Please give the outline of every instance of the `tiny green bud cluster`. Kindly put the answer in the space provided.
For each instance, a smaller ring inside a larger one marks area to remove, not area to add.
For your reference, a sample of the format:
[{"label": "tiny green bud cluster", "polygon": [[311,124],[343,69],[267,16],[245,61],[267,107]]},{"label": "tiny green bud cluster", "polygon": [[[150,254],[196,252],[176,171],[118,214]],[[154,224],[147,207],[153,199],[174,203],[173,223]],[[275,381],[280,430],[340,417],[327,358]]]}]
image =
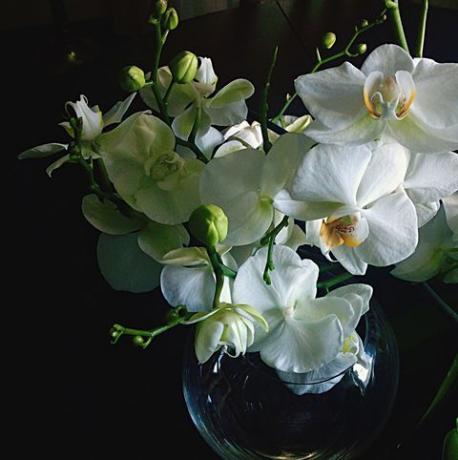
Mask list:
[{"label": "tiny green bud cluster", "polygon": [[146,82],[144,73],[142,69],[136,66],[127,66],[121,70],[119,79],[121,87],[126,91],[130,92],[134,92],[139,90],[144,87]]},{"label": "tiny green bud cluster", "polygon": [[189,221],[189,228],[193,236],[208,247],[215,247],[217,243],[225,240],[228,230],[228,221],[227,217],[222,209],[215,205],[210,204],[208,205],[202,205],[193,211]]},{"label": "tiny green bud cluster", "polygon": [[359,54],[361,55],[366,53],[367,51],[367,45],[368,44],[362,43],[360,44],[359,44],[357,49]]},{"label": "tiny green bud cluster", "polygon": [[329,32],[324,35],[322,40],[322,44],[325,49],[331,49],[334,45],[337,39],[336,34],[332,32]]},{"label": "tiny green bud cluster", "polygon": [[182,51],[173,58],[169,65],[169,67],[173,77],[173,81],[180,84],[188,83],[192,81],[195,77],[197,73],[198,65],[198,60],[195,54],[189,51]]}]

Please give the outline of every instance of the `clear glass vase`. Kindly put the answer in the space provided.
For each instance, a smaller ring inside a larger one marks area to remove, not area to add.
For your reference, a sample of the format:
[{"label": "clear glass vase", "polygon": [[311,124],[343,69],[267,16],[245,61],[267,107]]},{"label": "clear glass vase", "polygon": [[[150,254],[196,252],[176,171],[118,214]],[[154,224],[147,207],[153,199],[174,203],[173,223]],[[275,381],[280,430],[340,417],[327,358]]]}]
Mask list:
[{"label": "clear glass vase", "polygon": [[358,332],[364,343],[366,358],[340,373],[320,380],[316,374],[279,374],[261,361],[257,353],[249,353],[245,356],[235,359],[222,352],[214,355],[205,365],[198,364],[193,349],[192,336],[186,348],[183,371],[183,390],[188,409],[194,423],[203,437],[223,460],[282,459],[352,459],[361,454],[380,432],[391,410],[398,384],[398,352],[394,336],[379,307],[372,300],[371,308],[361,322]]}]

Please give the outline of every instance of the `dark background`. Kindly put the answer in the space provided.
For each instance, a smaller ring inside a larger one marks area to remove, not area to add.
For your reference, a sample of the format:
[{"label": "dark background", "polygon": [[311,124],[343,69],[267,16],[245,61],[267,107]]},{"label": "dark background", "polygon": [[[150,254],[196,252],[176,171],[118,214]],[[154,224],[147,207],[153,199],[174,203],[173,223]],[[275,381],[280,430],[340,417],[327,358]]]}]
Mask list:
[{"label": "dark background", "polygon": [[[80,203],[87,186],[83,173],[71,167],[62,167],[51,180],[43,172],[49,161],[17,161],[15,156],[28,147],[66,139],[63,130],[56,124],[63,120],[65,100],[76,100],[81,92],[105,111],[125,95],[118,87],[117,74],[122,65],[135,64],[149,69],[152,59],[152,35],[143,25],[144,2],[97,2],[97,13],[87,13],[87,3],[68,2],[69,22],[55,9],[54,18],[60,18],[60,24],[49,24],[50,2],[40,1],[10,4],[3,13],[1,32],[3,137],[5,144],[3,177],[14,182],[5,189],[4,202],[8,202],[13,189],[13,212],[3,211],[5,253],[12,253],[13,271],[8,264],[3,309],[14,317],[3,320],[3,331],[10,333],[6,377],[16,391],[5,395],[14,408],[10,423],[17,437],[13,458],[29,458],[24,451],[52,459],[143,459],[217,458],[197,433],[187,413],[181,390],[182,349],[188,332],[183,328],[160,337],[145,351],[136,349],[127,339],[112,347],[107,333],[114,321],[146,329],[162,322],[167,307],[159,294],[136,295],[112,291],[98,272],[95,255],[97,233],[80,214]],[[337,49],[351,37],[353,26],[363,18],[373,19],[384,6],[377,0],[274,1],[244,2],[239,7],[186,20],[171,35],[164,52],[162,64],[183,48],[213,59],[220,86],[237,77],[249,78],[259,90],[249,102],[250,109],[257,110],[259,92],[276,44],[281,48],[271,91],[271,114],[280,109],[286,92],[293,92],[293,78],[311,69],[315,47],[323,33],[332,30],[338,34]],[[454,425],[457,406],[450,397],[418,432],[411,435],[411,430],[428,405],[457,352],[456,327],[421,286],[394,280],[383,270],[371,270],[368,277],[395,330],[400,348],[401,370],[400,387],[393,415],[367,459],[439,459],[443,437]],[[458,61],[458,10],[435,7],[431,9],[425,54],[441,62]],[[363,36],[370,48],[394,40],[390,23],[383,25]],[[413,47],[419,6],[404,0],[403,7],[406,28]],[[437,285],[437,289],[454,307],[458,303],[456,288]],[[68,51],[76,51],[77,64],[65,60]],[[195,2],[203,13],[207,2]],[[393,449],[401,440],[406,440],[402,449]],[[292,110],[300,115],[302,108],[299,103]]]}]

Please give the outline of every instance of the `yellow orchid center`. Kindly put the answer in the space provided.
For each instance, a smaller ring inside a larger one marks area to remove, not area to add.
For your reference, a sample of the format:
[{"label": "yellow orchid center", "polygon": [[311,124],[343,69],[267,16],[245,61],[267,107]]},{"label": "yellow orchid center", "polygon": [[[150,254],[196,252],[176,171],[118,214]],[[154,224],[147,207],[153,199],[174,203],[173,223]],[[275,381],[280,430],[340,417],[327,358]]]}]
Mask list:
[{"label": "yellow orchid center", "polygon": [[344,245],[351,247],[357,247],[364,241],[357,237],[356,233],[358,220],[357,216],[344,216],[336,219],[329,218],[323,221],[320,230],[320,236],[322,240],[329,249],[332,249]]},{"label": "yellow orchid center", "polygon": [[416,89],[411,75],[407,72],[399,72],[394,76],[385,76],[380,72],[372,72],[368,77],[365,84],[363,93],[364,103],[371,117],[375,119],[385,118],[386,119],[402,119],[407,115],[416,95]]}]

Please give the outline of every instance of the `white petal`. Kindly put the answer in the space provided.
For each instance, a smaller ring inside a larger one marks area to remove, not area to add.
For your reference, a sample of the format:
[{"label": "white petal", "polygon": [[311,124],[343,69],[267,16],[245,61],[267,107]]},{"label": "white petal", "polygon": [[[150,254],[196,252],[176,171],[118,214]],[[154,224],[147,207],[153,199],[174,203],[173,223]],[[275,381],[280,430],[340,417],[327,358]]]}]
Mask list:
[{"label": "white petal", "polygon": [[138,243],[140,248],[151,257],[161,263],[163,257],[172,250],[180,248],[184,245],[189,244],[190,238],[188,233],[182,225],[177,225],[173,226],[160,224],[155,222],[149,222],[145,228],[141,230],[138,236]]},{"label": "white petal", "polygon": [[442,64],[436,63],[432,59],[418,59],[413,75],[417,91],[415,99],[411,109],[422,121],[436,128],[442,128],[458,124],[458,110],[457,106],[458,102],[458,64],[452,63]]},{"label": "white petal", "polygon": [[368,265],[356,251],[355,248],[351,248],[343,245],[342,246],[335,248],[331,251],[334,256],[338,261],[347,271],[353,275],[363,275],[366,273]]},{"label": "white petal", "polygon": [[448,225],[451,230],[456,234],[458,234],[458,193],[456,193],[451,196],[447,197],[442,200],[445,212]]},{"label": "white petal", "polygon": [[260,352],[261,358],[266,364],[284,372],[307,372],[319,368],[336,358],[343,344],[343,335],[339,320],[334,314],[315,322],[306,321],[289,318],[272,330],[262,343]]},{"label": "white petal", "polygon": [[133,101],[137,93],[135,92],[131,94],[123,101],[118,101],[107,113],[103,115],[103,120],[104,128],[112,124],[121,122],[123,117],[129,108]]},{"label": "white petal", "polygon": [[292,250],[284,246],[274,246],[273,261],[275,268],[270,274],[272,282],[270,286],[263,281],[263,274],[266,262],[267,254],[267,248],[261,249],[253,256],[248,259],[239,269],[234,284],[233,299],[235,304],[247,304],[255,308],[262,313],[272,309],[283,309],[294,305],[297,299],[315,298],[316,292],[316,284],[318,277],[318,267],[311,260],[303,260]]},{"label": "white petal", "polygon": [[297,219],[307,221],[305,220],[315,219],[330,215],[340,207],[340,203],[326,202],[308,202],[296,200],[293,199],[288,191],[284,189],[275,195],[273,204],[276,209],[286,215],[293,217]]},{"label": "white petal", "polygon": [[404,187],[407,191],[409,196],[414,203],[426,203],[435,201],[452,194],[458,190],[458,154],[451,152],[432,154],[416,154],[412,156],[409,166],[408,172],[404,183]]},{"label": "white petal", "polygon": [[46,169],[46,174],[50,177],[52,177],[53,172],[59,168],[64,164],[69,161],[71,155],[67,154],[66,154],[49,165]]},{"label": "white petal", "polygon": [[[198,110],[195,104],[192,104],[182,113],[175,118],[172,123],[172,127],[173,131],[177,137],[184,140],[188,140],[191,133],[197,120]],[[202,110],[201,117],[199,121],[199,129],[202,134],[206,132],[210,126],[210,120],[208,116]]]},{"label": "white petal", "polygon": [[395,76],[396,71],[403,70],[408,72],[412,72],[414,68],[413,60],[407,52],[397,45],[389,44],[380,46],[373,51],[372,51],[366,59],[361,69],[364,74],[368,75],[372,72],[377,71],[383,72],[385,76]]},{"label": "white petal", "polygon": [[87,98],[82,94],[79,101],[75,102],[67,102],[66,105],[72,107],[76,117],[82,119],[82,125],[81,140],[94,140],[102,133],[103,125],[102,114],[98,108],[94,109],[89,107]]},{"label": "white petal", "polygon": [[214,71],[212,62],[210,58],[203,57],[199,57],[200,64],[195,78],[196,82],[193,83],[196,89],[205,97],[213,93],[216,87],[217,82],[218,78]]},{"label": "white petal", "polygon": [[67,149],[67,144],[52,143],[48,143],[50,144],[45,144],[34,147],[23,152],[17,158],[21,160],[24,159],[38,159],[45,158],[49,156],[53,155]]},{"label": "white petal", "polygon": [[174,249],[163,256],[161,260],[162,264],[172,265],[187,266],[202,266],[207,265],[210,263],[207,251],[205,248],[199,247],[186,247],[184,248]]},{"label": "white petal", "polygon": [[216,151],[213,158],[221,158],[227,155],[232,153],[237,152],[246,148],[246,146],[239,141],[237,140],[230,140],[221,145]]},{"label": "white petal", "polygon": [[368,221],[369,227],[369,236],[359,247],[355,248],[355,253],[370,265],[381,266],[385,266],[399,262],[412,254],[417,244],[418,238],[416,210],[404,191],[400,191],[377,200],[372,207],[364,211],[364,215]]},{"label": "white petal", "polygon": [[301,163],[293,180],[291,188],[291,194],[294,199],[306,201],[312,201],[331,202],[352,205],[356,205],[356,193],[372,155],[370,150],[367,146],[349,147],[341,147],[333,145],[318,145],[308,152]]},{"label": "white petal", "polygon": [[103,276],[113,289],[137,293],[148,292],[159,286],[159,278],[162,266],[156,262],[144,253],[138,246],[136,233],[119,236],[115,236],[100,234],[97,247],[97,257],[100,270]]},{"label": "white petal", "polygon": [[224,139],[224,137],[222,133],[213,127],[209,127],[206,131],[198,131],[195,142],[198,148],[203,152],[206,157],[210,159],[216,147],[222,143]]},{"label": "white petal", "polygon": [[[417,215],[418,223],[418,227],[420,228],[432,219],[437,213],[440,207],[440,201],[434,201],[436,202],[422,203],[414,203]],[[407,194],[410,198],[408,190]]]},{"label": "white petal", "polygon": [[196,356],[200,364],[205,363],[221,345],[220,344],[220,340],[224,330],[224,324],[218,321],[205,321],[197,325],[195,340],[195,350]]},{"label": "white petal", "polygon": [[163,268],[160,281],[162,293],[167,301],[171,306],[185,305],[188,310],[192,312],[209,311],[212,306],[215,289],[215,282],[213,272],[211,266],[184,267],[168,265]]},{"label": "white petal", "polygon": [[398,144],[385,144],[380,146],[374,146],[372,156],[359,186],[357,193],[357,201],[359,206],[363,207],[373,202],[379,198],[392,192],[398,188],[404,180],[409,162],[409,153],[405,148]]},{"label": "white petal", "polygon": [[292,230],[290,234],[286,240],[282,243],[276,243],[278,244],[282,244],[290,248],[295,251],[301,246],[305,244],[306,244],[306,239],[304,231],[298,225],[294,224],[293,226],[292,224]]},{"label": "white petal", "polygon": [[142,228],[144,224],[142,220],[136,217],[127,217],[119,211],[115,204],[108,200],[102,201],[94,194],[90,194],[85,196],[82,201],[82,212],[87,221],[100,231],[107,234],[114,235],[120,235],[136,231]]},{"label": "white petal", "polygon": [[272,198],[290,182],[304,156],[310,149],[314,143],[312,140],[301,134],[288,133],[281,136],[272,147],[267,156],[264,168],[261,189]]},{"label": "white petal", "polygon": [[362,72],[346,61],[345,63],[337,67],[298,77],[295,81],[295,87],[297,92],[310,113],[324,125],[331,128],[340,130],[349,126],[359,117],[364,109],[363,94],[363,89],[365,78]]},{"label": "white petal", "polygon": [[317,142],[324,143],[333,143],[341,145],[360,145],[378,139],[382,134],[385,128],[385,122],[381,119],[373,119],[366,110],[361,116],[348,126],[337,130],[329,128],[317,120],[311,124],[309,128],[306,129],[305,134]]},{"label": "white petal", "polygon": [[218,91],[214,97],[209,101],[209,108],[224,108],[226,105],[245,100],[252,96],[254,92],[254,87],[250,81],[243,79],[236,79],[228,84]]},{"label": "white petal", "polygon": [[414,152],[429,153],[443,152],[458,149],[458,125],[452,126],[445,128],[436,128],[424,122],[411,110],[408,115],[402,120],[395,120],[387,122],[387,127],[386,134]]},{"label": "white petal", "polygon": [[234,124],[239,123],[245,119],[246,119],[248,113],[248,109],[245,101],[238,101],[226,105],[222,107],[216,107],[210,106],[204,109],[211,120],[211,124],[218,126],[230,126]]}]

